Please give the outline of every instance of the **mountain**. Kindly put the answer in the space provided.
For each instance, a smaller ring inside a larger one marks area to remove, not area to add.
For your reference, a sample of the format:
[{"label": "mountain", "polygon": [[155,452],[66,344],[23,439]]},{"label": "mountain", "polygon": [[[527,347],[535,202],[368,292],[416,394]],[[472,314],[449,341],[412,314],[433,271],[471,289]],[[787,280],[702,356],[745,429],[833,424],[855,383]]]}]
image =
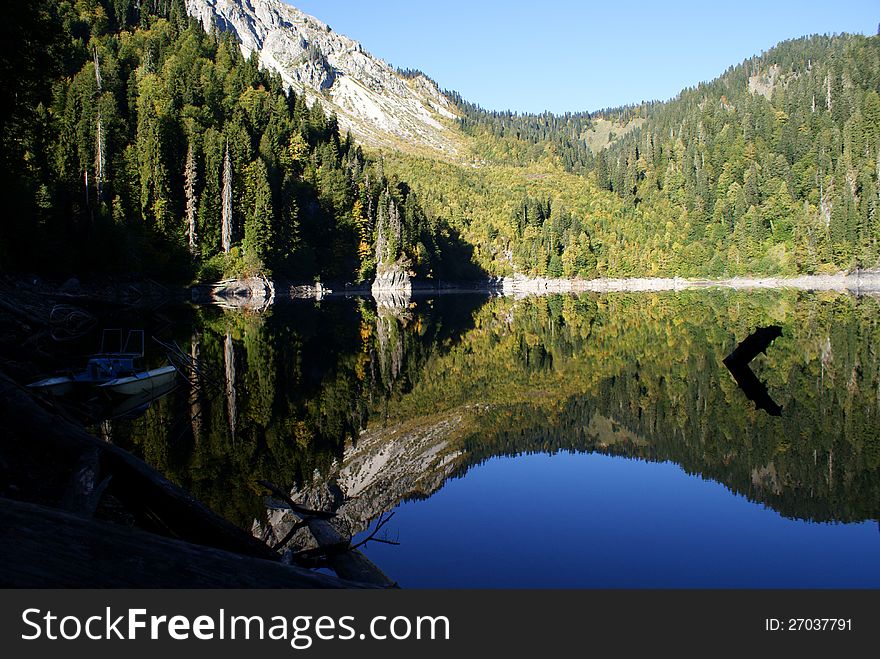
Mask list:
[{"label": "mountain", "polygon": [[[0,225],[0,268],[74,272],[120,269],[208,278],[265,268],[296,279],[342,282],[368,281],[390,265],[428,280],[514,274],[572,278],[648,276],[720,277],[824,273],[880,266],[880,37],[840,35],[789,40],[666,102],[560,115],[486,111],[438,87],[420,72],[395,70],[325,24],[277,0],[47,0],[16,5],[9,60],[0,67],[0,84],[20,103],[0,102],[0,191],[9,202],[9,221]],[[371,161],[358,144],[376,147],[382,157]]]},{"label": "mountain", "polygon": [[[880,37],[843,34],[805,37],[786,41],[725,71],[718,78],[686,89],[670,101],[646,103],[592,113],[576,113],[557,116],[488,111],[461,101],[463,131],[477,139],[483,158],[522,164],[554,160],[566,171],[592,179],[601,192],[613,192],[622,203],[610,215],[592,212],[586,231],[600,275],[666,274],[719,277],[749,274],[827,273],[880,266]],[[575,231],[564,235],[568,219],[537,198],[538,213],[525,203],[510,227],[515,268],[523,272],[569,277],[583,271],[574,264],[584,256]],[[537,230],[523,241],[529,223]]]},{"label": "mountain", "polygon": [[279,72],[286,83],[310,98],[322,98],[356,136],[386,152],[386,168],[417,191],[430,214],[446,219],[474,248],[479,265],[490,273],[557,277],[656,276],[724,277],[754,274],[827,273],[880,266],[880,177],[878,168],[880,111],[880,38],[855,35],[816,36],[786,41],[725,71],[717,79],[685,89],[673,99],[592,112],[526,114],[484,110],[453,93],[444,95],[420,72],[406,78],[324,24],[276,0],[187,0],[187,8],[207,29],[216,26],[237,34],[243,53],[258,52],[261,64]]},{"label": "mountain", "polygon": [[236,35],[245,58],[255,53],[261,65],[278,73],[287,86],[311,100],[320,99],[327,110],[335,113],[343,130],[349,130],[363,143],[375,146],[397,147],[401,146],[422,147],[445,154],[455,154],[458,138],[452,121],[458,117],[456,108],[429,78],[418,72],[404,75],[364,50],[360,43],[333,31],[328,25],[279,0],[186,0],[186,10],[208,31],[219,29]]},{"label": "mountain", "polygon": [[[340,89],[336,99],[369,98],[365,84],[385,108],[396,107],[382,140],[400,136],[411,144],[419,143],[413,125],[429,125],[407,117],[421,107],[413,89],[431,89],[417,77],[407,80],[361,52],[357,45],[278,2],[190,4],[190,9],[222,12],[215,15],[224,28],[207,30],[189,14],[184,0],[47,0],[15,6],[19,29],[10,45],[20,60],[0,60],[0,85],[27,103],[0,103],[0,160],[6,167],[0,185],[9,219],[0,224],[0,269],[66,276],[122,272],[182,280],[210,281],[259,273],[301,281],[368,282],[374,279],[402,283],[411,275],[422,279],[463,278],[460,239],[441,219],[428,217],[408,185],[385,176],[382,169],[340,125],[329,92]],[[265,48],[263,57],[296,58],[292,43],[305,44],[307,63],[284,69],[286,78],[306,90],[298,92],[275,70],[243,56],[241,38]]]}]

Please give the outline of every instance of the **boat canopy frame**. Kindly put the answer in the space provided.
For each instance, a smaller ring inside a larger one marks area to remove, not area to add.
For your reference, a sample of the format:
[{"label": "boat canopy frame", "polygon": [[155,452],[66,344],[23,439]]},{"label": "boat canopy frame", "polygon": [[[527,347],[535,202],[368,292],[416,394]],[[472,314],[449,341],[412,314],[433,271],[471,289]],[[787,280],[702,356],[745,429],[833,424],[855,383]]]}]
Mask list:
[{"label": "boat canopy frame", "polygon": [[[122,357],[134,359],[143,357],[145,348],[144,330],[140,329],[134,330],[128,330],[123,342],[123,328],[107,328],[102,331],[101,348],[99,353],[94,357]],[[114,347],[118,348],[115,350],[111,349]]]}]

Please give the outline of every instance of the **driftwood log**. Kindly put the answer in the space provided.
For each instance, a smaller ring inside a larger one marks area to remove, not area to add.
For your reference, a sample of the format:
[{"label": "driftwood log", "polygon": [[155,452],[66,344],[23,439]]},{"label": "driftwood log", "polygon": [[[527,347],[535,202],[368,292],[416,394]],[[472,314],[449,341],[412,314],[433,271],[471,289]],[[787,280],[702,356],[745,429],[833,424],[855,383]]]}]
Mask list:
[{"label": "driftwood log", "polygon": [[136,529],[99,521],[57,509],[0,498],[0,587],[42,588],[46,587],[133,588],[361,588],[369,586],[292,566],[163,537]]},{"label": "driftwood log", "polygon": [[275,544],[276,548],[282,549],[300,528],[307,527],[317,543],[318,547],[301,551],[295,554],[301,558],[321,556],[325,557],[328,564],[339,577],[376,586],[389,588],[398,587],[384,572],[361,552],[351,546],[351,538],[344,537],[329,520],[336,516],[336,513],[308,509],[293,501],[283,489],[265,479],[257,482],[282,499],[281,506],[297,516],[301,521],[293,525],[287,535]]},{"label": "driftwood log", "polygon": [[330,566],[340,578],[361,582],[375,586],[388,588],[398,586],[359,550],[350,548],[350,539],[345,537],[326,519],[311,518],[306,520],[311,533],[320,547],[328,547],[327,560]]},{"label": "driftwood log", "polygon": [[[69,481],[57,508],[0,498],[0,572],[0,586],[181,587],[392,587],[396,585],[327,520],[334,514],[306,509],[292,501],[283,490],[267,482],[262,484],[285,499],[292,512],[302,518],[301,526],[307,526],[339,578],[328,577],[302,568],[280,564],[281,556],[266,544],[219,516],[137,457],[95,437],[62,416],[38,404],[32,395],[0,372],[0,415],[6,428],[37,447],[51,460],[68,460],[73,466]],[[135,519],[138,529],[92,520],[104,493],[113,495]]]}]

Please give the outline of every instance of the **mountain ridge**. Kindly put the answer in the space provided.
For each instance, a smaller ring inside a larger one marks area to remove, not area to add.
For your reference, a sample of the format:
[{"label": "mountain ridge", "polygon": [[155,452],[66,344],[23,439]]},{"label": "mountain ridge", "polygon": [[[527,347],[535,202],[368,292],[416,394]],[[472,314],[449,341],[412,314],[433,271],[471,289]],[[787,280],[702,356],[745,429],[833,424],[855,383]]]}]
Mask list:
[{"label": "mountain ridge", "polygon": [[198,20],[206,31],[218,29],[235,33],[245,58],[256,52],[261,65],[278,73],[288,87],[314,101],[319,99],[327,110],[335,114],[342,130],[349,130],[361,141],[370,146],[424,148],[448,155],[457,154],[457,138],[449,122],[458,117],[456,108],[431,79],[423,75],[402,76],[387,63],[365,51],[359,42],[335,32],[325,23],[280,0],[185,0],[187,13]]},{"label": "mountain ridge", "polygon": [[19,51],[52,53],[47,66],[4,70],[6,86],[32,100],[0,115],[11,173],[8,198],[22,207],[2,230],[2,261],[23,267],[31,253],[50,267],[109,268],[80,264],[82,254],[128,239],[145,267],[166,270],[166,262],[202,277],[255,269],[259,264],[300,277],[360,281],[372,277],[377,261],[415,264],[418,277],[456,276],[464,262],[488,274],[574,279],[637,277],[729,277],[822,274],[877,267],[880,257],[880,36],[817,37],[789,41],[729,69],[714,81],[683,90],[674,100],[591,114],[527,115],[483,111],[416,71],[395,69],[321,22],[275,0],[48,0],[18,12],[34,25],[21,31]]}]

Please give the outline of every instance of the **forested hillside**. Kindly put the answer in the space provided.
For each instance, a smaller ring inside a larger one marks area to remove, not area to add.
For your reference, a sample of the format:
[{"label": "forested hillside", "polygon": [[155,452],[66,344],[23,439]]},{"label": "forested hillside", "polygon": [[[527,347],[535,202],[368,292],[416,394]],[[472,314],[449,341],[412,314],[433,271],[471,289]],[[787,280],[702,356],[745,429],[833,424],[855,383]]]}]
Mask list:
[{"label": "forested hillside", "polygon": [[[233,32],[206,31],[187,15],[183,0],[48,0],[38,3],[13,3],[4,29],[8,55],[0,66],[0,82],[8,92],[0,104],[0,188],[8,211],[0,229],[0,269],[64,274],[126,272],[186,280],[261,272],[294,278],[355,282],[370,280],[379,264],[399,264],[425,279],[474,278],[483,272],[561,277],[710,276],[822,273],[880,266],[880,37],[841,35],[795,39],[731,68],[716,80],[685,90],[674,99],[588,113],[526,115],[486,111],[449,92],[460,113],[458,155],[401,149],[366,155],[317,101],[311,106],[252,58],[244,60]],[[306,49],[304,57],[320,58],[320,51]]]},{"label": "forested hillside", "polygon": [[609,218],[594,214],[580,219],[586,230],[573,224],[567,214],[555,218],[547,199],[530,200],[508,221],[503,238],[519,248],[515,268],[536,274],[590,275],[592,269],[572,266],[582,258],[585,233],[599,266],[598,274],[619,275],[646,274],[711,275],[809,273],[877,266],[880,254],[880,219],[878,213],[880,122],[880,37],[843,35],[810,37],[786,42],[725,72],[719,79],[684,91],[672,102],[644,104],[594,113],[528,115],[485,111],[453,95],[463,113],[462,128],[475,138],[479,154],[490,162],[505,162],[521,166],[536,162],[553,163],[561,169],[591,177],[599,189],[615,192],[625,204]]},{"label": "forested hillside", "polygon": [[209,35],[187,15],[182,0],[49,0],[38,3],[14,3],[7,47],[12,55],[0,71],[7,94],[0,115],[4,175],[2,181],[7,213],[0,234],[0,268],[59,273],[129,272],[185,279],[264,272],[295,277],[360,281],[371,277],[378,263],[405,263],[421,276],[455,275],[441,259],[444,248],[454,248],[454,234],[427,218],[407,185],[384,177],[381,166],[365,156],[317,102],[309,107],[300,96],[285,91],[279,77],[259,68],[254,57],[245,61],[232,34],[215,31]]}]

